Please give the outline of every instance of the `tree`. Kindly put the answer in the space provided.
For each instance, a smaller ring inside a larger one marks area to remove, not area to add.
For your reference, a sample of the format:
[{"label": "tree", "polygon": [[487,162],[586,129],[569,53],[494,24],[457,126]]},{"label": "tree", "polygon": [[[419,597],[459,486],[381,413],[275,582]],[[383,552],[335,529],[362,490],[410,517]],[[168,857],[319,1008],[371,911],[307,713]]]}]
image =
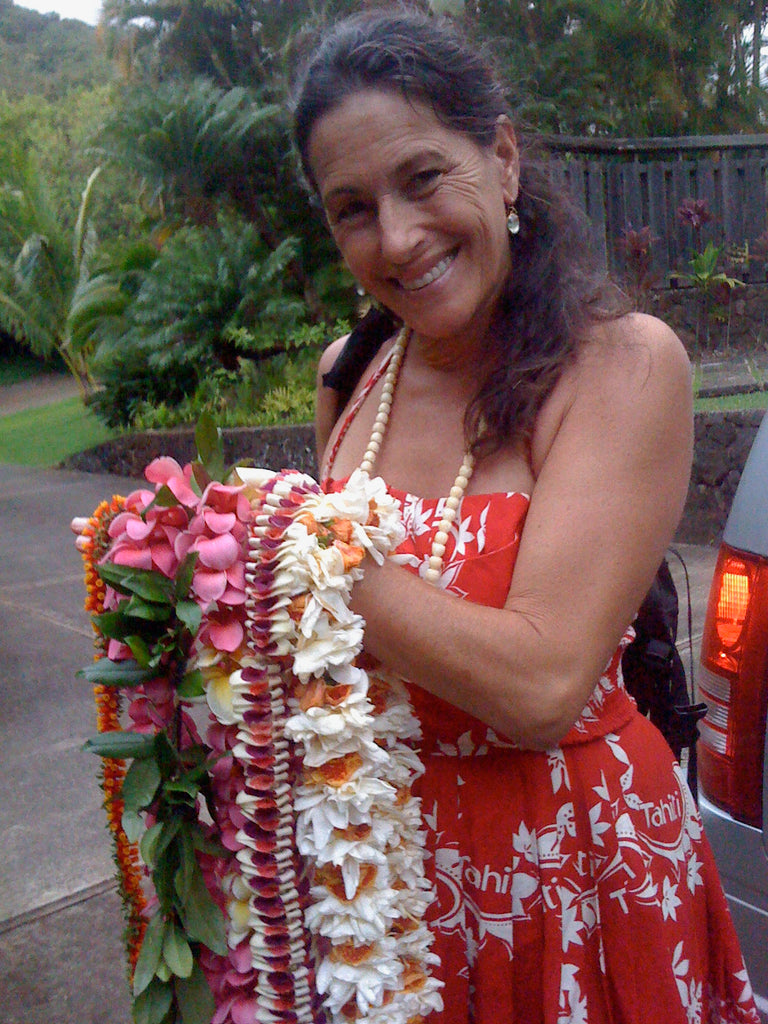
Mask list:
[{"label": "tree", "polygon": [[99,168],[92,172],[84,189],[76,221],[71,231],[66,230],[30,155],[17,150],[6,154],[4,184],[0,194],[0,217],[9,235],[17,240],[18,247],[14,258],[0,254],[0,328],[25,344],[37,355],[48,358],[56,353],[79,383],[84,398],[90,394],[94,383],[88,364],[94,345],[94,331],[101,317],[93,315],[97,303],[105,310],[114,295],[109,281],[91,278],[90,266],[95,246],[95,236],[90,220],[90,207]]},{"label": "tree", "polygon": [[328,319],[329,312],[318,287],[318,275],[333,253],[319,216],[308,213],[307,198],[299,182],[290,153],[289,129],[283,105],[265,102],[240,86],[225,91],[204,78],[188,81],[170,80],[156,89],[142,88],[126,91],[123,104],[114,110],[101,132],[98,150],[100,157],[135,172],[140,178],[140,193],[144,208],[159,224],[215,225],[218,211],[228,206],[255,227],[267,250],[276,251],[287,237],[301,240],[285,271],[304,301],[313,320]]},{"label": "tree", "polygon": [[760,129],[766,96],[746,74],[745,34],[752,29],[756,16],[763,24],[765,19],[754,2],[703,4],[698,0],[540,0],[480,0],[465,5],[464,21],[493,48],[512,85],[513,98],[523,118],[538,129],[569,134],[672,135]]}]

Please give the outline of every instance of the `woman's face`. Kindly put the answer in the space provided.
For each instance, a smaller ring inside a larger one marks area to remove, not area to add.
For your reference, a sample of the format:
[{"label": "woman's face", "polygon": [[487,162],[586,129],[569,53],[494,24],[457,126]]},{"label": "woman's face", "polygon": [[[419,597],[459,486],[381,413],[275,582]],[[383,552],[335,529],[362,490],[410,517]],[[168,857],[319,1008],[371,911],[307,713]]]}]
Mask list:
[{"label": "woman's face", "polygon": [[310,137],[309,159],[335,241],[351,271],[363,288],[395,313],[423,339],[455,341],[463,347],[482,341],[511,265],[505,207],[518,196],[518,156],[513,131],[506,118],[499,121],[494,142],[486,148],[440,123],[429,107],[386,91],[366,90],[351,96],[316,122]]}]

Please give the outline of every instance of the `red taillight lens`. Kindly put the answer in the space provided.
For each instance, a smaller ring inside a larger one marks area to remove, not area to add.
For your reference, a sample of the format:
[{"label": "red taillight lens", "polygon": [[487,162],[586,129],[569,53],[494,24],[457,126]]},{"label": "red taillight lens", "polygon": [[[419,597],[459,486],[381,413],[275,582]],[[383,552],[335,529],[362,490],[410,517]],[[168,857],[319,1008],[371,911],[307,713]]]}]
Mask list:
[{"label": "red taillight lens", "polygon": [[768,561],[732,549],[723,544],[720,551],[711,588],[702,644],[699,686],[701,697],[708,705],[707,715],[700,724],[699,775],[702,790],[708,798],[738,819],[759,827],[762,823],[762,784],[766,713],[768,696]]}]

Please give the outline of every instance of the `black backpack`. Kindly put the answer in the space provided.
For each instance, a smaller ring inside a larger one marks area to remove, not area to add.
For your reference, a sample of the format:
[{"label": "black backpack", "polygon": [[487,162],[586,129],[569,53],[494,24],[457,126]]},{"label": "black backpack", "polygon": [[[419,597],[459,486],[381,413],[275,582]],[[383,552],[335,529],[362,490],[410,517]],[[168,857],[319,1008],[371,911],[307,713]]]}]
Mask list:
[{"label": "black backpack", "polygon": [[[660,730],[678,761],[687,766],[688,783],[696,798],[696,741],[698,737],[698,722],[706,712],[706,705],[694,703],[689,692],[685,668],[676,645],[679,612],[677,591],[666,557],[658,569],[655,579],[633,622],[636,637],[625,650],[622,660],[622,671],[626,688],[636,701],[639,710]],[[337,408],[339,413],[345,407],[365,369],[386,339],[396,331],[398,323],[388,311],[373,306],[352,331],[330,371],[323,376],[323,383],[338,393]],[[687,569],[679,553],[674,551],[682,566],[687,580]],[[689,593],[689,639],[690,635],[690,597]]]},{"label": "black backpack", "polygon": [[[698,721],[706,714],[707,704],[694,702],[689,689],[684,665],[676,644],[679,612],[677,591],[666,557],[660,565],[653,583],[640,608],[633,624],[636,635],[634,641],[626,648],[622,660],[622,671],[626,689],[635,699],[640,712],[651,720],[663,735],[677,760],[686,767],[689,786],[695,799],[697,795],[696,770],[696,742],[698,738]],[[679,560],[685,574],[688,597],[688,628],[691,674],[693,670],[691,631],[691,607],[687,568],[681,555],[674,549],[669,550]]]}]

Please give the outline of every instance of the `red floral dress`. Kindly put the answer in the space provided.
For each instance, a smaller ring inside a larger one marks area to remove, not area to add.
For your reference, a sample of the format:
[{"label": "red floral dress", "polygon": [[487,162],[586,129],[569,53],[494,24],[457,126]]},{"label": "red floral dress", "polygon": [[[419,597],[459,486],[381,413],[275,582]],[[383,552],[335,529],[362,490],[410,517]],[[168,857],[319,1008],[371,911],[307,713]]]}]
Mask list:
[{"label": "red floral dress", "polygon": [[[659,732],[639,712],[622,685],[620,655],[633,634],[629,631],[598,682],[582,715],[559,746],[546,752],[517,748],[480,721],[413,685],[409,691],[423,730],[421,753],[426,771],[418,786],[430,855],[427,865],[438,893],[429,918],[441,964],[445,1009],[435,1024],[760,1024],[749,982],[708,842],[683,774]],[[440,586],[461,598],[492,607],[504,606],[529,502],[523,494],[465,495],[448,541]],[[424,575],[444,501],[394,492],[401,501],[407,537],[392,557],[409,571]]]}]

